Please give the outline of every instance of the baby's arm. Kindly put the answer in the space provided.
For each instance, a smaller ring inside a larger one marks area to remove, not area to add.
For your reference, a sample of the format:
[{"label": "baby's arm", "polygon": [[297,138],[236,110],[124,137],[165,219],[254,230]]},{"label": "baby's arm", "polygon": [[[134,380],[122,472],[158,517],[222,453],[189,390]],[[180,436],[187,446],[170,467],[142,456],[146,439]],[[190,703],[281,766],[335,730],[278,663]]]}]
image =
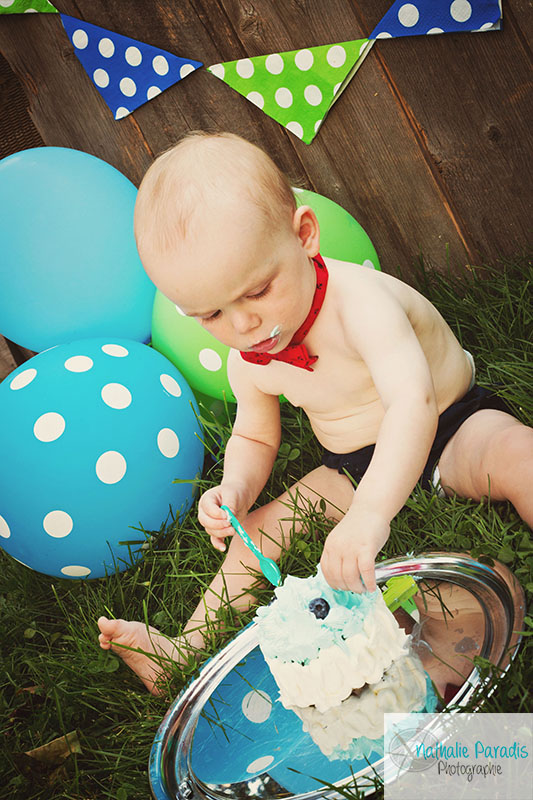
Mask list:
[{"label": "baby's arm", "polygon": [[332,586],[362,591],[361,577],[369,590],[375,589],[374,559],[389,536],[391,520],[402,507],[423,471],[434,437],[438,420],[437,402],[429,366],[409,318],[396,297],[381,287],[364,303],[357,303],[357,314],[351,313],[346,320],[346,334],[368,367],[382,402],[385,413],[380,428],[373,457],[355,492],[351,506],[344,518],[333,530],[327,539],[321,563],[325,577]]},{"label": "baby's arm", "polygon": [[200,499],[198,511],[199,521],[206,529],[214,546],[221,551],[225,550],[224,537],[233,534],[233,530],[220,506],[226,504],[240,520],[244,518],[264,486],[270,474],[279,448],[281,432],[279,404],[278,398],[260,391],[250,378],[252,367],[244,362],[238,353],[231,351],[228,363],[228,374],[231,385],[238,402],[236,420],[225,450],[223,478],[221,484],[207,491]]}]

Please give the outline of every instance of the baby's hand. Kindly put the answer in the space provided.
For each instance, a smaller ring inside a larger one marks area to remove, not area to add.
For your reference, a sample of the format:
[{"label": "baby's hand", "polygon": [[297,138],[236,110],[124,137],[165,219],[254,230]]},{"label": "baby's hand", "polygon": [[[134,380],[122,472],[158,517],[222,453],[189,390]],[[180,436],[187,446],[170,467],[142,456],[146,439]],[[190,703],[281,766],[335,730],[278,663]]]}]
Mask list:
[{"label": "baby's hand", "polygon": [[387,540],[390,533],[390,523],[377,513],[352,507],[343,519],[332,530],[327,538],[320,563],[325,578],[332,588],[362,592],[365,588],[369,591],[374,591],[376,587],[374,562],[376,556]]},{"label": "baby's hand", "polygon": [[198,519],[200,523],[206,530],[214,547],[222,552],[226,550],[226,546],[222,539],[235,533],[229,521],[226,512],[221,509],[220,505],[227,505],[240,521],[246,516],[248,509],[244,495],[243,488],[228,484],[222,484],[208,490],[201,496],[198,507]]}]

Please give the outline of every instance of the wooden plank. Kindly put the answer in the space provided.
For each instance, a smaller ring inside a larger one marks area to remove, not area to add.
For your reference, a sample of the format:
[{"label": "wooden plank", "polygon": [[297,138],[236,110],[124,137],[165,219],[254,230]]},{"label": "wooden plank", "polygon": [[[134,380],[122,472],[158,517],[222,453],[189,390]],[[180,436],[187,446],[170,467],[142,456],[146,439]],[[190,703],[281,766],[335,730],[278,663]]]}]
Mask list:
[{"label": "wooden plank", "polygon": [[[457,76],[469,61],[463,50],[480,60],[485,87],[500,74],[500,66],[490,55],[493,45],[480,41],[506,36],[507,59],[523,58],[525,40],[518,21],[509,33],[425,37],[377,43],[311,146],[305,145],[204,70],[200,70],[117,123],[80,65],[58,18],[53,15],[24,15],[4,18],[0,30],[0,47],[27,89],[33,121],[46,144],[76,147],[108,160],[137,184],[154,157],[190,128],[233,130],[263,146],[293,178],[332,198],[349,210],[366,228],[379,251],[384,269],[408,268],[420,249],[438,266],[445,264],[447,242],[452,263],[460,266],[472,259],[482,240],[490,257],[495,257],[503,244],[496,230],[515,230],[517,242],[525,233],[522,222],[532,191],[523,189],[525,178],[518,183],[523,199],[512,199],[518,176],[504,173],[502,166],[507,158],[513,172],[520,172],[520,148],[513,143],[528,130],[521,96],[508,101],[506,125],[512,136],[488,152],[498,160],[494,176],[488,164],[476,164],[487,152],[478,142],[480,113],[468,109],[482,103],[474,85],[452,86],[447,76]],[[107,0],[56,0],[61,11],[208,64],[242,57],[347,40],[368,34],[390,4],[390,0],[299,0],[282,4],[269,0],[226,0],[216,3],[206,0],[169,4],[132,0],[126,4]],[[529,4],[524,0],[508,2],[517,20]],[[476,197],[492,197],[496,183],[501,204],[475,202]],[[445,101],[435,102],[436,85]],[[506,94],[503,83],[494,98]],[[464,104],[468,113],[456,115]]]},{"label": "wooden plank", "polygon": [[379,42],[378,54],[388,80],[417,136],[429,166],[442,190],[443,199],[462,234],[468,242],[474,261],[500,254],[513,256],[530,237],[533,206],[529,166],[533,141],[531,126],[532,89],[530,56],[520,30],[519,16],[525,18],[525,4],[517,3],[514,14],[509,14],[502,31],[473,34],[461,34],[404,38]]}]

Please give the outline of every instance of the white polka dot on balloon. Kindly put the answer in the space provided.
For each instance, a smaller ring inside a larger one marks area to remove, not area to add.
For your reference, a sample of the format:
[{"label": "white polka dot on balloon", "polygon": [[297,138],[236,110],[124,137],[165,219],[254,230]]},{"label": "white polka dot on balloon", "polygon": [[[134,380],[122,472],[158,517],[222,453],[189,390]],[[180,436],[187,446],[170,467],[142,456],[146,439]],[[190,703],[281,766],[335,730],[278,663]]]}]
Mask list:
[{"label": "white polka dot on balloon", "polygon": [[495,27],[493,22],[487,22],[480,26],[477,30],[480,32],[489,30]]},{"label": "white polka dot on balloon", "polygon": [[164,428],[158,433],[157,440],[157,444],[160,451],[166,458],[173,458],[179,453],[179,439],[175,431],[169,428]]},{"label": "white polka dot on balloon", "polygon": [[31,383],[34,379],[37,374],[37,370],[33,368],[29,368],[19,373],[11,380],[10,384],[10,389],[15,390],[15,391],[25,387]]},{"label": "white polka dot on balloon", "polygon": [[176,304],[175,303],[175,308],[178,313],[182,316],[186,316],[185,312]]},{"label": "white polka dot on balloon", "polygon": [[189,64],[185,64],[181,66],[180,71],[180,78],[182,79],[184,78],[191,73],[195,71],[195,67],[193,65]]},{"label": "white polka dot on balloon", "polygon": [[214,64],[216,65],[212,65],[209,69],[211,73],[220,79],[223,79],[225,75],[225,68],[223,64]]},{"label": "white polka dot on balloon", "polygon": [[99,41],[98,45],[98,49],[101,55],[106,58],[111,58],[114,54],[115,50],[115,46],[112,40],[108,37],[104,37]]},{"label": "white polka dot on balloon", "polygon": [[242,711],[244,716],[249,720],[258,724],[265,722],[270,716],[273,706],[271,698],[266,692],[259,690],[254,690],[246,694],[242,701]]},{"label": "white polka dot on balloon", "polygon": [[102,88],[106,88],[109,84],[110,80],[109,75],[104,69],[98,68],[93,73],[93,78],[94,82],[98,87]]},{"label": "white polka dot on balloon", "polygon": [[47,534],[55,538],[62,538],[70,534],[73,529],[73,521],[71,516],[67,513],[61,510],[55,510],[48,513],[43,520],[43,527]]},{"label": "white polka dot on balloon", "polygon": [[181,387],[177,381],[171,376],[164,373],[160,375],[160,381],[164,389],[171,395],[176,397],[180,397],[182,393]]},{"label": "white polka dot on balloon", "polygon": [[362,266],[366,268],[373,269],[375,269],[373,262],[369,259],[367,259],[363,261]]},{"label": "white polka dot on balloon", "polygon": [[80,565],[69,565],[61,568],[61,572],[66,575],[70,577],[87,577],[91,573],[91,569],[87,567]]},{"label": "white polka dot on balloon", "polygon": [[236,69],[237,73],[241,78],[246,79],[250,78],[254,73],[254,67],[253,62],[249,59],[239,59],[236,64]]},{"label": "white polka dot on balloon", "polygon": [[7,538],[11,537],[11,531],[6,520],[5,521],[4,517],[0,516],[0,537]]},{"label": "white polka dot on balloon", "polygon": [[304,131],[302,125],[296,121],[290,121],[285,127],[290,131],[301,139],[303,139]]},{"label": "white polka dot on balloon", "polygon": [[137,91],[137,87],[135,82],[129,77],[125,77],[120,80],[119,87],[121,91],[125,96],[129,97],[133,97]]},{"label": "white polka dot on balloon", "polygon": [[445,32],[444,31],[443,29],[438,27],[435,27],[428,30],[427,33],[429,35],[441,34]]},{"label": "white polka dot on balloon", "polygon": [[274,756],[268,755],[257,759],[249,764],[246,768],[248,773],[254,773],[261,772],[271,765],[274,760]]},{"label": "white polka dot on balloon", "polygon": [[281,87],[276,91],[275,96],[275,100],[278,105],[283,108],[287,108],[291,106],[293,101],[293,96],[289,89],[285,87]]},{"label": "white polka dot on balloon", "polygon": [[265,101],[263,95],[257,91],[253,91],[246,95],[248,100],[258,107],[258,108],[263,109]]},{"label": "white polka dot on balloon", "polygon": [[378,33],[376,37],[377,39],[381,39],[392,38],[392,35],[389,33],[384,31],[379,33]]},{"label": "white polka dot on balloon", "polygon": [[130,114],[130,110],[123,106],[121,106],[116,109],[115,114],[115,120],[119,120],[125,117]]},{"label": "white polka dot on balloon", "polygon": [[152,65],[154,70],[157,74],[162,76],[166,75],[169,71],[169,65],[167,60],[163,55],[158,55],[153,58]]},{"label": "white polka dot on balloon", "polygon": [[295,56],[295,63],[298,69],[305,71],[309,70],[312,66],[314,61],[314,57],[312,51],[308,49],[304,49],[297,52]]},{"label": "white polka dot on balloon", "polygon": [[282,56],[279,54],[271,54],[267,56],[265,62],[265,66],[267,70],[270,74],[278,75],[283,71],[284,67],[284,62]]},{"label": "white polka dot on balloon", "polygon": [[340,45],[333,45],[328,51],[326,56],[328,63],[331,67],[338,68],[344,65],[346,58],[346,52],[344,48]]},{"label": "white polka dot on balloon", "polygon": [[450,6],[450,14],[455,21],[460,22],[465,22],[471,17],[472,13],[472,8],[470,2],[467,0],[454,0]]},{"label": "white polka dot on balloon", "polygon": [[201,364],[206,370],[214,372],[220,370],[222,366],[222,360],[219,354],[214,350],[210,348],[203,348],[199,354],[199,360]]},{"label": "white polka dot on balloon", "polygon": [[14,0],[0,0],[0,6],[3,7],[7,8],[14,4]]},{"label": "white polka dot on balloon", "polygon": [[72,42],[74,46],[78,49],[85,49],[88,45],[89,40],[86,31],[82,29],[77,29],[72,36]]},{"label": "white polka dot on balloon", "polygon": [[92,359],[87,356],[79,355],[71,357],[65,361],[64,366],[67,370],[73,372],[78,373],[85,372],[91,369],[94,363]]},{"label": "white polka dot on balloon", "polygon": [[155,86],[151,86],[147,91],[147,99],[150,100],[157,96],[157,95],[161,94],[161,90],[159,87]]},{"label": "white polka dot on balloon", "polygon": [[124,347],[120,345],[112,344],[107,344],[102,346],[102,351],[108,355],[115,357],[124,357],[129,355],[129,351]]},{"label": "white polka dot on balloon", "polygon": [[411,27],[417,24],[419,17],[419,12],[415,5],[410,3],[406,3],[399,8],[398,15],[398,19],[400,23],[405,27]]},{"label": "white polka dot on balloon", "polygon": [[39,441],[46,442],[54,441],[62,435],[65,429],[65,421],[62,415],[56,412],[47,412],[39,417],[35,422],[33,430],[35,436]]},{"label": "white polka dot on balloon", "polygon": [[315,133],[317,133],[321,126],[323,121],[323,119],[319,119],[315,124],[314,129]]},{"label": "white polka dot on balloon", "polygon": [[310,105],[315,106],[319,105],[322,101],[322,93],[317,85],[307,85],[304,91],[304,96],[306,100]]},{"label": "white polka dot on balloon", "polygon": [[109,383],[104,386],[101,391],[101,397],[105,404],[114,409],[123,409],[128,407],[132,401],[132,396],[129,390],[121,384],[117,383]]},{"label": "white polka dot on balloon", "polygon": [[127,63],[131,66],[139,66],[142,61],[142,54],[139,48],[135,46],[129,46],[125,52],[125,59]]},{"label": "white polka dot on balloon", "polygon": [[107,451],[100,456],[97,461],[95,467],[97,476],[102,483],[111,484],[119,482],[125,475],[127,468],[127,464],[126,460],[122,454],[116,451]]}]

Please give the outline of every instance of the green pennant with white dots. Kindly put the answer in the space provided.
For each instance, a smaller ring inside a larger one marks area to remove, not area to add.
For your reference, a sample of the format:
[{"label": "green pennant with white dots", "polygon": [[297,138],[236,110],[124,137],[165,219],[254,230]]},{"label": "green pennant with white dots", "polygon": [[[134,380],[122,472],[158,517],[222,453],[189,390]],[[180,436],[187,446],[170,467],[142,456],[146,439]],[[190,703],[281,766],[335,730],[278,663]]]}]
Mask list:
[{"label": "green pennant with white dots", "polygon": [[374,43],[365,38],[346,42],[272,54],[212,65],[207,69],[309,145],[318,132],[328,112],[357,70]]},{"label": "green pennant with white dots", "polygon": [[47,0],[0,0],[0,14],[44,13],[59,13],[57,9]]}]

